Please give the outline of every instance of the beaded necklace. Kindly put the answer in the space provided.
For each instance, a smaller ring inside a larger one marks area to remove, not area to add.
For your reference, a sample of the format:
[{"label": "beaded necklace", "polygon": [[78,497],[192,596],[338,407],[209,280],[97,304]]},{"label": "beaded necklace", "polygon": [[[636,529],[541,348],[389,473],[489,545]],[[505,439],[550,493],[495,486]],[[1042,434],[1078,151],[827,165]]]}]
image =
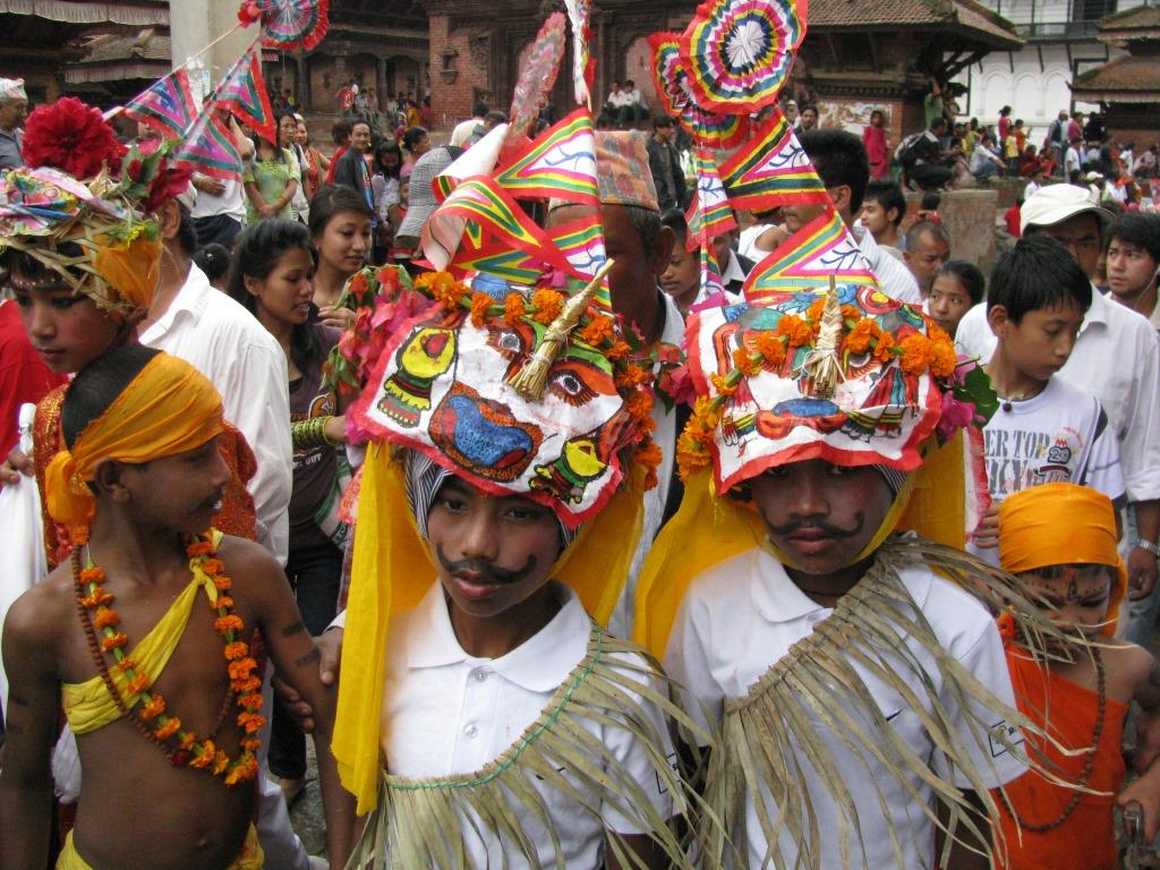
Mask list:
[{"label": "beaded necklace", "polygon": [[[212,731],[205,738],[183,728],[181,720],[167,711],[166,699],[152,687],[149,675],[138,671],[138,665],[125,653],[129,637],[117,629],[121,618],[111,607],[115,597],[104,589],[106,572],[93,564],[89,550],[83,570],[79,550],[74,550],[71,559],[78,610],[90,651],[99,673],[118,710],[132,721],[142,735],[161,748],[172,765],[208,770],[213,776],[222,776],[227,787],[255,779],[258,768],[255,754],[260,748],[259,732],[266,722],[262,715],[261,679],[255,674],[257,663],[250,655],[249,644],[240,639],[246,630],[243,621],[234,611],[234,601],[227,593],[232,584],[216,554],[212,533],[195,537],[186,550],[192,576],[210,579],[218,593],[216,601],[210,600],[210,608],[217,614],[213,627],[222,637],[230,684]],[[235,722],[242,729],[241,752],[232,759],[212,741],[227,718],[231,700],[240,710]],[[113,678],[106,656],[113,659],[113,667],[124,676],[128,695],[137,697],[130,705]]]}]

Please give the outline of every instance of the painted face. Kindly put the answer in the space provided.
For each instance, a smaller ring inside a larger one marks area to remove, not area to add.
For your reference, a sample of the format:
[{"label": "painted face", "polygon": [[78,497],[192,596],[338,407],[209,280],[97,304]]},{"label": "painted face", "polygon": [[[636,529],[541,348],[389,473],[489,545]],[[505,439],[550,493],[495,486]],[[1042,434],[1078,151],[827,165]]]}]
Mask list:
[{"label": "painted face", "polygon": [[119,480],[128,492],[133,514],[144,525],[163,528],[186,534],[199,534],[210,528],[214,516],[221,508],[224,488],[230,478],[230,470],[221,454],[218,436],[193,450],[138,465],[123,465]]},{"label": "painted face", "polygon": [[1025,313],[1018,325],[1005,317],[996,325],[995,311],[989,313],[993,331],[1004,340],[1006,352],[1017,369],[1036,380],[1045,382],[1065,365],[1072,351],[1084,318],[1084,313],[1076,304],[1064,304],[1050,308],[1038,309]]},{"label": "painted face", "polygon": [[936,273],[949,260],[950,248],[948,243],[929,232],[923,232],[915,245],[904,251],[904,260],[916,280],[923,295],[928,295]]},{"label": "painted face", "polygon": [[257,299],[257,311],[259,320],[265,324],[274,323],[294,325],[305,323],[308,319],[313,291],[314,260],[310,252],[299,247],[284,252],[266,278],[245,278],[247,290]]},{"label": "painted face", "polygon": [[1107,622],[1115,569],[1101,565],[1064,565],[1019,575],[1020,584],[1033,600],[1038,598],[1045,607],[1049,618],[1056,623],[1078,628],[1086,635],[1095,636]]},{"label": "painted face", "polygon": [[31,342],[50,369],[59,374],[76,372],[116,344],[121,328],[102,312],[92,300],[85,296],[74,296],[68,288],[46,289],[23,289],[14,289],[14,298],[19,307],[24,328]]},{"label": "painted face", "polygon": [[474,485],[501,486],[517,496],[537,491],[584,518],[606,486],[619,478],[616,455],[625,415],[609,361],[578,340],[570,341],[550,369],[542,397],[537,401],[525,399],[507,380],[529,360],[547,328],[522,317],[512,326],[497,318],[476,329],[464,313],[448,319],[441,312],[417,324],[390,357],[369,403],[354,412],[372,431],[413,446],[432,446],[462,469],[461,476]]},{"label": "painted face", "polygon": [[937,275],[933,282],[929,298],[929,310],[931,316],[943,330],[953,337],[959,322],[972,305],[971,296],[956,275],[943,273]]},{"label": "painted face", "polygon": [[463,479],[450,477],[441,486],[427,518],[428,542],[435,559],[440,580],[454,607],[476,618],[496,618],[521,605],[545,585],[561,550],[560,529],[556,518],[550,509],[522,496],[491,496]]},{"label": "painted face", "polygon": [[849,566],[874,537],[893,503],[893,495],[883,476],[871,467],[847,468],[816,459],[779,466],[752,480],[751,487],[754,502],[767,527],[772,543],[787,556],[796,568],[809,575],[829,575]]},{"label": "painted face", "polygon": [[344,277],[352,275],[364,266],[368,252],[371,247],[371,218],[357,212],[344,211],[336,214],[328,221],[320,237],[313,239],[317,248],[320,265],[325,264]]}]

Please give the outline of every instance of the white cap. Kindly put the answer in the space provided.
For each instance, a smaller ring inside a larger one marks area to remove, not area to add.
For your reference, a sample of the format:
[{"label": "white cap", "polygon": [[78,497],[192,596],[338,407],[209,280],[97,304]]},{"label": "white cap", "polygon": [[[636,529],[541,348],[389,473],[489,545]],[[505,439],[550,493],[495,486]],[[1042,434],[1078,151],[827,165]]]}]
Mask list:
[{"label": "white cap", "polygon": [[1021,208],[1021,230],[1024,234],[1030,226],[1049,227],[1063,222],[1079,214],[1092,213],[1097,217],[1103,230],[1114,218],[1111,212],[1092,203],[1090,193],[1086,188],[1068,184],[1054,184],[1040,188],[1028,197]]},{"label": "white cap", "polygon": [[0,78],[0,101],[19,100],[27,101],[28,99],[23,79],[16,79]]}]

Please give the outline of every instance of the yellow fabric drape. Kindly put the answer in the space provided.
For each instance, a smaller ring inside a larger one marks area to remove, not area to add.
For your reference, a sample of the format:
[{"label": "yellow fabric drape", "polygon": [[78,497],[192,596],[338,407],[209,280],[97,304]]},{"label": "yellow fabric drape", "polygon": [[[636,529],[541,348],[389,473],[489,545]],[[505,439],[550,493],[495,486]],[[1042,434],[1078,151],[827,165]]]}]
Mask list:
[{"label": "yellow fabric drape", "polygon": [[95,499],[87,485],[102,462],[114,460],[130,464],[139,464],[199,448],[224,430],[221,398],[209,380],[185,361],[161,352],[150,360],[141,371],[99,417],[88,424],[76,439],[71,451],[63,448],[52,460],[45,473],[46,502],[52,519],[68,527],[74,544],[84,542],[95,511]]},{"label": "yellow fabric drape", "polygon": [[[264,853],[261,847],[255,826],[251,822],[242,849],[237,859],[229,866],[228,870],[261,870],[265,865]],[[73,840],[73,831],[70,830],[56,864],[56,870],[92,870],[91,866],[77,853]]]},{"label": "yellow fabric drape", "polygon": [[[752,507],[729,498],[716,496],[711,470],[706,469],[689,478],[679,511],[660,532],[643,566],[636,591],[633,639],[659,659],[664,656],[673,623],[693,579],[751,548],[770,546],[764,522]],[[964,466],[961,434],[944,447],[930,450],[923,465],[910,475],[874,538],[857,558],[861,560],[878,548],[893,531],[911,530],[936,541],[962,549],[964,538]]]},{"label": "yellow fabric drape", "polygon": [[[187,626],[199,588],[203,589],[211,604],[217,601],[218,591],[210,576],[201,571],[195,571],[192,579],[158,622],[127,656],[135,662],[137,673],[149,676],[150,685],[155,682],[169,662]],[[97,674],[85,682],[61,685],[62,703],[69,726],[75,734],[81,735],[95,731],[117,720],[121,715],[101,675]],[[136,703],[140,693],[131,693],[128,689],[128,679],[119,668],[109,668],[109,674],[128,707]],[[221,533],[214,529],[212,538],[215,550],[221,539]]]},{"label": "yellow fabric drape", "polygon": [[1100,632],[1108,636],[1114,635],[1120,607],[1127,591],[1128,577],[1126,567],[1118,552],[1116,514],[1111,500],[1105,495],[1091,488],[1068,483],[1051,483],[1029,488],[1008,496],[1001,504],[999,512],[1000,527],[999,552],[1002,568],[1013,573],[1021,573],[1063,564],[1089,564],[1110,566],[1116,571],[1116,580],[1111,591],[1107,620]]},{"label": "yellow fabric drape", "polygon": [[[339,687],[338,713],[332,748],[344,787],[357,797],[357,813],[365,814],[377,806],[381,739],[380,730],[388,627],[392,614],[413,608],[419,603],[437,576],[436,567],[407,504],[402,463],[391,458],[391,446],[377,443],[369,448],[362,474]],[[552,577],[572,587],[591,616],[606,625],[624,586],[643,523],[643,469],[638,469],[598,516],[584,526],[554,567]]]}]

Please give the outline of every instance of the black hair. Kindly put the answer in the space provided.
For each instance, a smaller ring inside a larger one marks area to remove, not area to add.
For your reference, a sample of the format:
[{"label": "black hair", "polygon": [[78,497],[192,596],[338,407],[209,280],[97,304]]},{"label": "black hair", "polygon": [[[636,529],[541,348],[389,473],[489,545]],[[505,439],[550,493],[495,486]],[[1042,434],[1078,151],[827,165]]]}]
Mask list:
[{"label": "black hair", "polygon": [[403,135],[402,147],[410,153],[413,153],[415,147],[422,139],[428,135],[427,130],[421,127],[410,127]]},{"label": "black hair", "polygon": [[930,131],[940,127],[946,127],[948,123],[945,116],[940,115],[931,120]]},{"label": "black hair", "polygon": [[986,282],[984,274],[974,264],[964,260],[948,260],[938,271],[935,275],[949,275],[954,277],[963,285],[970,297],[972,306],[982,302],[986,294]]},{"label": "black hair", "polygon": [[897,216],[892,222],[897,228],[906,216],[907,204],[905,196],[900,185],[896,182],[879,179],[870,181],[864,193],[863,201],[869,200],[877,202],[886,213],[891,209],[897,209]]},{"label": "black hair", "polygon": [[601,112],[596,120],[596,127],[598,130],[615,128],[617,121],[612,115],[606,112]]},{"label": "black hair", "polygon": [[195,225],[190,211],[184,204],[178,203],[180,219],[176,239],[185,256],[192,257],[199,247]]},{"label": "black hair", "polygon": [[[375,145],[373,151],[375,168],[383,173],[387,178],[398,178],[402,170],[403,156],[401,150],[396,142],[389,138],[383,138]],[[398,157],[398,163],[393,167],[388,167],[380,162],[380,157],[387,153],[395,153]]]},{"label": "black hair", "polygon": [[[257,317],[258,300],[246,287],[245,278],[265,279],[269,276],[281,258],[289,251],[306,250],[314,260],[315,252],[308,229],[296,221],[281,219],[265,219],[247,227],[237,239],[229,276],[228,291],[231,296]],[[291,334],[290,357],[302,372],[321,364],[324,356],[315,325],[309,322],[294,325]]]},{"label": "black hair", "polygon": [[502,111],[492,110],[485,114],[485,123],[490,123],[494,129],[494,127],[506,122],[508,119],[508,115]]},{"label": "black hair", "polygon": [[672,208],[665,211],[660,217],[660,223],[663,227],[667,227],[674,233],[678,244],[683,246],[687,243],[688,233],[687,220],[683,211],[677,208]]},{"label": "black hair", "polygon": [[473,116],[478,117],[486,116],[490,110],[488,104],[482,101],[477,101],[473,107]]},{"label": "black hair", "polygon": [[658,113],[654,118],[653,125],[654,123],[654,128],[671,128],[674,123],[671,117],[662,113]]},{"label": "black hair", "polygon": [[215,242],[198,249],[192,258],[195,263],[212,283],[226,275],[229,271],[231,254],[228,248],[221,244]]},{"label": "black hair", "polygon": [[851,192],[850,211],[856,214],[861,207],[869,176],[868,160],[864,145],[858,137],[842,129],[812,129],[801,134],[800,143],[826,186],[831,188],[842,185],[848,186]]},{"label": "black hair", "polygon": [[659,213],[654,210],[634,205],[623,206],[628,211],[630,222],[640,237],[642,249],[647,257],[656,255],[658,242],[662,227]]},{"label": "black hair", "polygon": [[1108,245],[1113,240],[1117,239],[1145,250],[1156,264],[1160,264],[1160,216],[1149,214],[1120,214],[1106,235]]},{"label": "black hair", "polygon": [[814,112],[816,116],[818,112],[817,106],[813,103],[805,102],[799,105],[799,116],[808,110]]},{"label": "black hair", "polygon": [[338,214],[344,212],[353,212],[373,220],[374,215],[364,196],[346,185],[323,186],[310,201],[308,229],[311,237],[316,239],[321,237],[331,219]]},{"label": "black hair", "polygon": [[920,205],[920,209],[928,211],[937,211],[941,203],[941,194],[936,191],[929,191],[924,193]]},{"label": "black hair", "polygon": [[336,146],[340,146],[352,136],[353,126],[349,120],[339,120],[334,123],[331,129],[332,141]]},{"label": "black hair", "polygon": [[100,417],[146,366],[160,351],[137,343],[112,348],[89,363],[75,376],[66,393],[60,410],[60,425],[66,446],[71,450],[86,427]]},{"label": "black hair", "polygon": [[1091,306],[1092,292],[1090,280],[1064,246],[1058,241],[1046,233],[1036,233],[1019,239],[1011,250],[1001,255],[992,272],[987,297],[987,310],[1001,304],[1006,309],[1008,318],[1017,325],[1027,313],[1064,304],[1075,304],[1084,312]]},{"label": "black hair", "polygon": [[938,240],[950,245],[950,236],[943,224],[928,220],[924,220],[913,224],[908,230],[905,237],[907,250],[915,249],[924,235],[931,235]]},{"label": "black hair", "polygon": [[[5,274],[10,281],[11,272],[16,271],[42,289],[72,289],[64,277],[27,252],[8,247],[0,251],[0,274]],[[84,250],[76,242],[64,242],[56,245],[54,249],[57,253],[70,258],[81,258],[85,256]],[[84,274],[75,269],[69,269],[70,274],[79,279]]]}]

